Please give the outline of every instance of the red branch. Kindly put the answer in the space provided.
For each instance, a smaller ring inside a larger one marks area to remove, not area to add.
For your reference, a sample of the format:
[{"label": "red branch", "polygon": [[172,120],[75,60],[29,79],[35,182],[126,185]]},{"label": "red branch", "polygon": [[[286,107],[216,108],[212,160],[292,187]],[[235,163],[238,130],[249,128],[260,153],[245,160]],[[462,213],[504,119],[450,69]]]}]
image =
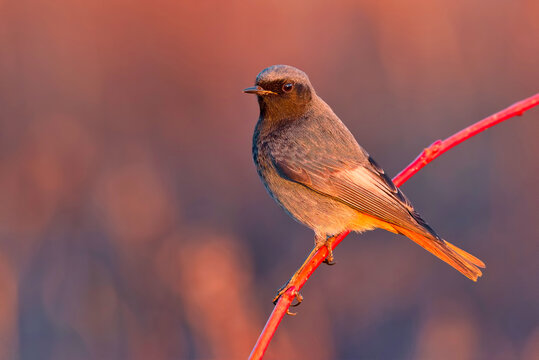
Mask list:
[{"label": "red branch", "polygon": [[[437,140],[427,148],[425,148],[419,156],[393,179],[394,184],[399,187],[426,165],[445,152],[471,137],[503,121],[515,116],[519,116],[529,109],[539,105],[539,93],[538,93],[476,123],[466,128],[444,140]],[[249,359],[253,360],[262,358],[277,328],[299,291],[313,273],[324,260],[328,254],[327,248],[322,246],[284,294],[280,297],[250,355]],[[345,231],[337,236],[331,245],[334,250],[339,244],[351,231]]]}]

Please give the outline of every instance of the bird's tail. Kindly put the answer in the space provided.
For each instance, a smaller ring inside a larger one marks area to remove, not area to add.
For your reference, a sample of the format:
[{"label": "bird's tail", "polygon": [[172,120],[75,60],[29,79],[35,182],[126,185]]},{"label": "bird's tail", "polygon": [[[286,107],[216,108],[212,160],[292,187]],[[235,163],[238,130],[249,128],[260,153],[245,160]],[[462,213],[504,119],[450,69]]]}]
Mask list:
[{"label": "bird's tail", "polygon": [[412,240],[419,245],[430,252],[456,269],[471,280],[475,281],[483,274],[479,268],[485,268],[485,264],[481,260],[459,248],[444,240],[431,239],[421,234],[394,225],[395,230]]}]

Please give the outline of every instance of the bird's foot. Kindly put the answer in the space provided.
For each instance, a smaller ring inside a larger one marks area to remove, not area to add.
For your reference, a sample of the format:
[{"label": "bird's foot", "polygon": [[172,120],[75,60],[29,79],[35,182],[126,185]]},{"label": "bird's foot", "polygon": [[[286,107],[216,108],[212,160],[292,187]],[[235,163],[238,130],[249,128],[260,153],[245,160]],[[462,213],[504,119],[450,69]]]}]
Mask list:
[{"label": "bird's foot", "polygon": [[328,251],[328,254],[324,260],[323,262],[326,264],[331,266],[336,264],[335,260],[334,262],[334,257],[332,248],[332,244],[335,238],[335,234],[330,236],[328,235],[323,245],[324,247],[325,245]]},{"label": "bird's foot", "polygon": [[[290,281],[289,281],[279,289],[277,294],[274,298],[273,300],[273,304],[276,305],[281,296],[291,287]],[[296,303],[289,305],[294,307],[300,305],[303,300],[303,296],[296,290],[294,294],[296,302]],[[292,316],[296,315],[296,313],[290,312],[288,308],[287,310],[287,314]]]},{"label": "bird's foot", "polygon": [[332,253],[332,250],[328,249],[328,254],[326,258],[326,259],[323,260],[323,263],[328,264],[326,265],[332,266],[336,264],[335,260],[334,262],[334,257]]},{"label": "bird's foot", "polygon": [[[273,300],[273,304],[276,305],[281,296],[287,292],[295,283],[298,277],[303,271],[306,265],[310,262],[313,257],[321,247],[325,246],[328,250],[328,254],[323,262],[329,265],[334,265],[335,263],[332,248],[332,244],[336,236],[329,236],[318,234],[315,237],[315,246],[307,258],[299,269],[295,273],[289,281],[279,289],[276,295]],[[293,306],[298,306],[303,301],[303,297],[296,288],[293,294],[297,303],[290,305]],[[290,315],[295,315],[295,313],[291,313],[288,309],[287,312]]]}]

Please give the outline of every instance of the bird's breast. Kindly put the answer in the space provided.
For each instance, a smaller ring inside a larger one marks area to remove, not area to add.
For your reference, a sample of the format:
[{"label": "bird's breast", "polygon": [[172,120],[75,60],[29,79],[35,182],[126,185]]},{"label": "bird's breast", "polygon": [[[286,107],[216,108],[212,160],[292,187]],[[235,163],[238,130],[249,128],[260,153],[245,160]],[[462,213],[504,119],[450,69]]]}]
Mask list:
[{"label": "bird's breast", "polygon": [[275,167],[271,158],[271,152],[267,142],[263,139],[259,139],[253,143],[253,158],[260,178],[270,196],[292,217],[297,221],[311,228],[316,232],[326,234],[337,234],[349,228],[358,221],[358,215],[357,211],[330,197],[316,192],[301,184],[286,179],[281,176]]}]

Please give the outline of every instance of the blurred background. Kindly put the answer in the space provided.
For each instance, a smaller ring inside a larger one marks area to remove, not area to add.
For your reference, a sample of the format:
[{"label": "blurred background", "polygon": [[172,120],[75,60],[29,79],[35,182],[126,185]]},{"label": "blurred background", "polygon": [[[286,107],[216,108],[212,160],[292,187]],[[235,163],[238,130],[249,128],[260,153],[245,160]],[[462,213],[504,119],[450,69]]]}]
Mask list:
[{"label": "blurred background", "polygon": [[[539,2],[535,0],[503,1],[427,0],[406,1],[153,1],[0,0],[0,359],[246,359],[273,306],[270,299],[302,262],[313,245],[313,232],[287,217],[264,191],[251,159],[251,135],[259,113],[256,98],[241,93],[267,65],[285,63],[306,71],[320,96],[326,100],[375,159],[393,176],[414,159],[422,148],[539,90]],[[509,120],[450,151],[413,177],[403,188],[424,218],[445,238],[482,259],[488,265],[483,277],[475,284],[407,239],[382,231],[350,235],[335,252],[337,266],[322,266],[304,288],[305,300],[295,317],[285,317],[267,353],[267,359],[539,359],[538,215],[539,147],[539,109],[532,109],[522,117]]]}]

